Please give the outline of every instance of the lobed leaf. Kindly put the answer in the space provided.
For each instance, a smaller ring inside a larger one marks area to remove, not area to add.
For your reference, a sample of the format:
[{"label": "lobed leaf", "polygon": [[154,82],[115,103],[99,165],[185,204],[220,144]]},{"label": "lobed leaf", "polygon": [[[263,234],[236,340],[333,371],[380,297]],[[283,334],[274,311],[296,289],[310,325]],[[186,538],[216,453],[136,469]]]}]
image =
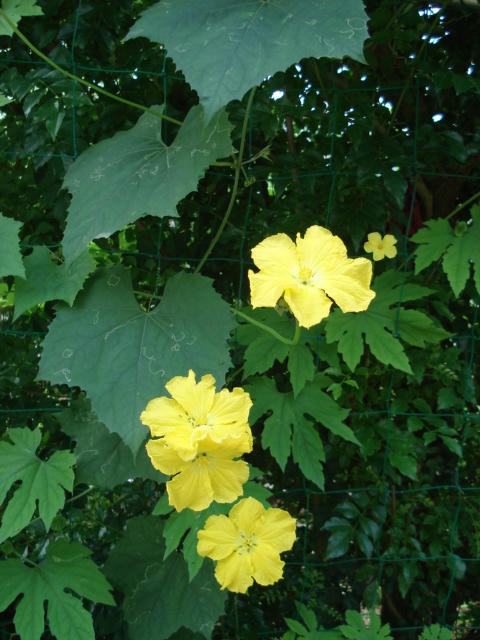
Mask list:
[{"label": "lobed leaf", "polygon": [[345,0],[338,6],[322,0],[306,0],[297,5],[288,0],[277,0],[273,3],[262,0],[225,0],[219,4],[217,0],[178,0],[172,4],[159,2],[145,11],[127,35],[127,39],[142,36],[164,45],[176,64],[184,73],[187,80],[199,95],[201,104],[205,107],[207,122],[222,107],[234,99],[240,99],[249,88],[262,82],[266,77],[286,68],[305,57],[351,57],[363,62],[362,45],[368,36],[366,15],[361,0]]},{"label": "lobed leaf", "polygon": [[[6,14],[10,21],[14,23],[16,27],[22,17],[39,15],[43,15],[42,9],[36,4],[36,0],[2,0],[1,8]],[[0,16],[0,36],[5,35],[9,36],[13,35],[13,28]]]},{"label": "lobed leaf", "polygon": [[70,264],[55,265],[51,258],[51,254],[48,248],[43,246],[34,247],[33,253],[24,258],[25,277],[15,279],[15,303],[14,320],[27,310],[32,307],[50,300],[62,300],[72,306],[79,291],[88,275],[95,267],[94,260],[87,251],[83,252]]},{"label": "lobed leaf", "polygon": [[134,297],[128,272],[120,266],[98,271],[91,279],[72,309],[60,307],[44,341],[38,377],[59,384],[77,385],[86,390],[94,411],[109,431],[117,433],[135,455],[146,438],[147,430],[140,422],[140,415],[151,398],[165,394],[164,384],[177,375],[186,375],[191,368],[199,376],[211,372],[220,387],[230,364],[227,340],[234,323],[228,306],[213,289],[209,279],[199,275],[179,273],[168,281],[161,302],[153,311],[146,313],[138,305]]},{"label": "lobed leaf", "polygon": [[80,544],[60,540],[50,544],[47,548],[45,559],[33,568],[16,559],[10,559],[0,562],[0,611],[4,611],[20,594],[24,594],[17,605],[14,620],[16,631],[22,640],[39,640],[44,630],[44,602],[48,601],[47,614],[51,633],[59,640],[67,638],[75,640],[94,640],[95,636],[91,614],[82,605],[81,601],[64,590],[74,591],[78,596],[109,605],[115,604],[110,592],[111,587],[100,571],[88,556],[92,553]]},{"label": "lobed leaf", "polygon": [[169,146],[162,139],[162,119],[149,113],[143,114],[131,130],[116,133],[112,138],[101,142],[83,152],[68,170],[63,185],[71,191],[72,197],[63,242],[64,254],[69,263],[76,258],[94,238],[107,237],[143,216],[148,214],[159,217],[171,216],[177,217],[177,203],[197,188],[198,182],[213,161],[231,154],[232,148],[230,137],[231,126],[223,110],[207,125],[205,121],[202,106],[195,106],[188,113],[174,140]]},{"label": "lobed leaf", "polygon": [[76,480],[80,483],[92,484],[102,488],[111,489],[118,485],[137,477],[155,480],[157,482],[165,482],[167,477],[153,467],[144,447],[141,447],[135,459],[131,451],[116,433],[110,433],[105,426],[91,409],[91,402],[87,399],[74,400],[69,408],[56,415],[64,432],[72,438],[76,443],[74,451],[76,458]]},{"label": "lobed leaf", "polygon": [[4,501],[7,492],[18,481],[22,481],[12,495],[4,512],[0,529],[0,542],[15,535],[30,523],[38,502],[39,515],[48,531],[54,516],[63,507],[65,500],[64,490],[73,491],[74,474],[72,468],[75,462],[75,456],[67,451],[56,451],[48,461],[43,461],[34,453],[40,444],[41,436],[40,428],[32,431],[27,428],[8,429],[8,434],[13,443],[0,442],[0,504]]}]

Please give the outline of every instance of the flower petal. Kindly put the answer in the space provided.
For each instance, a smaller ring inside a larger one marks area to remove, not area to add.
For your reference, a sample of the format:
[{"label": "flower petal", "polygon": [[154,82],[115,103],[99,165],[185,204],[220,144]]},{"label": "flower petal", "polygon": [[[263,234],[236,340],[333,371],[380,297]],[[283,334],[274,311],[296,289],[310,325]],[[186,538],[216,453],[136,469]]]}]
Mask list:
[{"label": "flower petal", "polygon": [[212,375],[208,374],[203,376],[200,381],[196,384],[195,373],[190,369],[187,377],[179,376],[173,378],[165,385],[167,390],[183,409],[194,419],[197,424],[205,424],[207,412],[211,410],[215,394],[215,380]]},{"label": "flower petal", "polygon": [[322,286],[329,297],[333,299],[343,312],[356,312],[363,311],[367,309],[371,301],[375,296],[375,292],[369,288],[372,275],[372,265],[371,261],[365,258],[359,258],[355,259],[346,259],[343,264],[338,264],[336,269],[324,274],[324,280]]},{"label": "flower petal", "polygon": [[252,270],[248,270],[248,275],[250,283],[251,299],[251,304],[253,308],[260,307],[275,307],[275,306],[283,292],[285,287],[285,278],[280,274],[267,274],[263,272],[254,273]]},{"label": "flower petal", "polygon": [[170,481],[166,483],[166,486],[169,498],[169,504],[173,506],[177,511],[181,511],[185,508],[189,508],[195,511],[200,511],[205,509],[210,505],[213,500],[213,491],[211,486],[208,472],[206,466],[197,464],[192,462]]},{"label": "flower petal", "polygon": [[291,549],[296,539],[296,521],[287,511],[276,508],[269,508],[265,513],[263,517],[256,527],[255,531],[261,545],[265,544],[279,552],[285,551]]},{"label": "flower petal", "polygon": [[175,400],[165,397],[155,398],[148,402],[147,406],[140,416],[141,422],[150,427],[151,434],[154,436],[164,436],[165,430],[174,427],[179,427],[188,424],[188,416],[179,404]]},{"label": "flower petal", "polygon": [[197,553],[201,556],[206,556],[214,560],[219,560],[224,558],[233,553],[236,548],[235,542],[238,537],[238,531],[230,519],[224,515],[213,515],[208,518],[203,529],[198,531],[197,535],[198,539],[197,548]]},{"label": "flower petal", "polygon": [[394,258],[397,254],[397,248],[394,246],[386,246],[384,252],[386,257],[392,259],[390,258]]},{"label": "flower petal", "polygon": [[222,589],[226,588],[232,592],[245,593],[249,587],[253,584],[252,571],[251,563],[249,558],[249,554],[243,554],[233,553],[224,559],[218,561],[215,571],[215,577],[220,584]]},{"label": "flower petal", "polygon": [[283,568],[285,564],[280,558],[278,551],[277,551],[267,544],[260,544],[250,552],[249,557],[252,567],[252,573],[255,581],[264,586],[273,584],[283,577]]},{"label": "flower petal", "polygon": [[242,430],[238,429],[236,432],[220,441],[212,438],[209,428],[198,427],[194,431],[194,440],[198,450],[198,454],[205,453],[221,459],[227,459],[231,460],[251,451],[253,440],[250,428],[248,425]]},{"label": "flower petal", "polygon": [[231,391],[224,389],[216,394],[211,408],[207,416],[207,422],[213,424],[217,427],[223,426],[229,428],[233,425],[248,423],[248,417],[252,402],[249,394],[240,388],[236,387]]},{"label": "flower petal", "polygon": [[296,248],[290,237],[283,233],[279,233],[266,238],[253,248],[251,252],[252,259],[256,266],[262,271],[270,273],[272,272],[288,274],[298,263]]},{"label": "flower petal", "polygon": [[238,503],[233,506],[229,513],[229,517],[238,529],[246,534],[249,532],[254,534],[256,531],[256,525],[258,521],[265,513],[265,509],[259,501],[251,497],[249,497],[239,501]]},{"label": "flower petal", "polygon": [[213,492],[213,498],[216,502],[223,503],[230,503],[235,501],[237,497],[243,494],[243,484],[247,482],[249,475],[249,468],[247,463],[243,461],[223,460],[216,458],[211,461],[208,471],[211,485]]},{"label": "flower petal", "polygon": [[327,229],[317,225],[313,225],[306,230],[304,238],[297,234],[297,251],[300,263],[304,267],[309,267],[313,273],[321,272],[325,269],[329,271],[334,268],[339,261],[343,261],[347,256],[347,251],[343,242],[339,237],[334,235]]},{"label": "flower petal", "polygon": [[186,468],[189,463],[181,459],[175,450],[169,448],[164,439],[158,439],[156,440],[149,440],[146,444],[146,449],[149,456],[154,467],[164,473],[170,475],[176,474]]},{"label": "flower petal", "polygon": [[300,285],[286,289],[284,297],[292,312],[302,327],[310,328],[312,326],[319,323],[324,318],[328,316],[332,302],[328,299],[323,290],[312,285]]}]

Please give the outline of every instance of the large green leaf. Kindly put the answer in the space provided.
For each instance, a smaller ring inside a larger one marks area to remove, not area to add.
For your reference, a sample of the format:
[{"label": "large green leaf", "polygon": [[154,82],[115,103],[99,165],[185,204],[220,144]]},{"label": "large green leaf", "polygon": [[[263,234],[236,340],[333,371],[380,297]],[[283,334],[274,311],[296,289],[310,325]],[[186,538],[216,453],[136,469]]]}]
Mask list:
[{"label": "large green leaf", "polygon": [[83,152],[69,169],[65,177],[64,185],[72,194],[63,244],[64,254],[69,262],[76,258],[94,238],[108,236],[144,215],[148,214],[160,217],[177,216],[177,203],[196,189],[199,180],[213,161],[232,152],[230,137],[231,126],[224,111],[220,112],[206,127],[202,106],[195,106],[189,112],[172,144],[166,145],[162,138],[162,119],[148,113],[143,114],[132,129],[115,134],[112,138],[101,142]]},{"label": "large green leaf", "polygon": [[291,451],[294,460],[299,466],[304,475],[323,489],[324,482],[323,467],[325,456],[322,440],[306,414],[311,416],[334,434],[354,443],[359,444],[353,432],[343,421],[348,416],[348,410],[343,409],[321,390],[316,380],[307,384],[303,390],[295,397],[293,393],[279,393],[272,379],[261,377],[253,380],[252,384],[247,387],[254,403],[250,415],[252,425],[265,413],[272,411],[271,415],[265,419],[262,435],[262,446],[269,449],[283,471]]},{"label": "large green leaf", "polygon": [[125,617],[129,625],[131,637],[137,640],[165,639],[183,626],[193,631],[202,632],[206,637],[210,637],[213,628],[218,619],[224,612],[227,595],[226,591],[221,591],[213,575],[213,563],[205,562],[195,578],[190,582],[185,562],[179,552],[174,552],[164,562],[150,565],[146,570],[144,580],[137,584],[125,600],[124,605]]},{"label": "large green leaf", "polygon": [[34,247],[33,253],[24,259],[25,273],[25,279],[16,277],[15,282],[15,305],[14,320],[20,316],[26,310],[38,304],[54,299],[63,300],[72,306],[78,292],[82,287],[87,276],[94,268],[95,264],[93,259],[86,250],[77,259],[70,264],[55,265],[51,258],[50,250],[45,246]]},{"label": "large green leaf", "polygon": [[73,591],[84,598],[109,605],[116,604],[109,592],[111,587],[93,562],[88,557],[91,552],[80,544],[60,540],[47,546],[46,558],[35,567],[26,566],[21,560],[9,559],[0,563],[0,611],[4,610],[22,593],[22,598],[17,604],[14,620],[16,631],[22,640],[40,640],[44,630],[44,601],[48,602],[47,614],[51,633],[59,640],[94,640],[95,636],[91,615],[82,605],[81,600],[63,590],[67,589]]},{"label": "large green leaf", "polygon": [[163,561],[165,547],[162,534],[163,522],[156,516],[134,518],[128,521],[126,530],[122,539],[110,555],[105,566],[107,576],[126,593],[124,604],[125,616],[130,627],[130,635],[137,640],[163,639],[168,637],[183,626],[194,631],[200,631],[208,637],[214,624],[223,612],[227,594],[220,591],[218,583],[213,579],[212,563],[205,563],[194,579],[190,583],[186,564],[178,552],[173,552]]},{"label": "large green leaf", "polygon": [[368,36],[366,16],[362,0],[343,0],[340,4],[321,0],[304,0],[300,3],[294,3],[290,0],[276,0],[270,3],[263,0],[176,0],[175,3],[160,2],[145,11],[129,32],[127,38],[143,36],[155,42],[164,44],[168,53],[183,72],[187,80],[198,93],[209,119],[223,106],[233,99],[240,99],[249,88],[262,82],[265,77],[288,67],[306,57],[351,57],[363,61],[362,44]]},{"label": "large green leaf", "polygon": [[131,479],[139,477],[151,479],[157,482],[164,482],[166,477],[153,467],[144,447],[141,447],[135,460],[130,450],[116,433],[110,433],[91,409],[90,400],[82,398],[73,402],[70,408],[57,415],[63,431],[77,442],[74,451],[77,460],[76,467],[76,481],[80,483],[92,484],[102,488],[110,489]]},{"label": "large green leaf", "polygon": [[369,346],[372,353],[380,362],[394,367],[407,373],[412,373],[411,367],[402,345],[396,334],[407,343],[417,346],[424,346],[425,342],[437,343],[451,335],[436,324],[425,314],[419,311],[398,309],[398,301],[405,302],[418,299],[434,292],[430,289],[413,283],[403,282],[403,275],[390,269],[376,278],[373,287],[376,292],[376,296],[366,311],[355,313],[343,313],[337,309],[326,319],[326,339],[329,344],[338,340],[338,350],[349,367],[353,371],[357,366],[364,351],[364,341]]},{"label": "large green leaf", "polygon": [[0,277],[11,275],[19,276],[25,278],[25,272],[20,251],[18,234],[22,223],[12,219],[4,217],[0,213]]},{"label": "large green leaf", "polygon": [[38,502],[39,515],[48,531],[56,512],[63,507],[65,499],[64,490],[72,491],[74,476],[72,468],[75,462],[75,456],[67,451],[56,451],[47,462],[37,457],[35,452],[41,442],[41,429],[32,431],[27,428],[9,429],[8,434],[13,443],[0,442],[0,505],[3,501],[8,491],[18,480],[22,483],[15,491],[4,512],[0,529],[0,542],[16,534],[29,524]]},{"label": "large green leaf", "polygon": [[[43,13],[42,9],[36,5],[36,0],[2,0],[0,7],[6,14],[9,19],[16,27],[22,17],[29,16],[42,15]],[[13,31],[10,25],[0,16],[0,36],[5,35],[9,36],[13,34]]]},{"label": "large green leaf", "polygon": [[190,368],[198,375],[210,373],[216,378],[218,387],[223,385],[225,374],[230,364],[227,340],[234,323],[228,306],[212,288],[210,279],[198,275],[179,273],[168,281],[160,304],[151,312],[145,313],[138,305],[132,291],[129,273],[120,266],[100,271],[92,278],[72,309],[60,307],[43,344],[43,351],[38,377],[56,383],[77,385],[86,390],[96,414],[109,431],[117,433],[135,454],[145,440],[147,429],[140,422],[139,416],[150,399],[166,394],[164,386],[174,375],[187,375]]}]

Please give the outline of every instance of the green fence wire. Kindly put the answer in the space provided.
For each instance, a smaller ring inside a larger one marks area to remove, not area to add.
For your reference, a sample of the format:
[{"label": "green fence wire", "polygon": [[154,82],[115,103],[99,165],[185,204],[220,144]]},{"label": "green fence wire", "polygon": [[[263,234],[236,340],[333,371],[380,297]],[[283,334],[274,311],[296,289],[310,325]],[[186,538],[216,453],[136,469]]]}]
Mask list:
[{"label": "green fence wire", "polygon": [[[390,447],[393,421],[398,418],[418,417],[443,418],[462,421],[463,431],[461,446],[463,451],[471,429],[479,422],[479,414],[466,411],[429,413],[415,412],[398,412],[391,406],[397,377],[396,371],[392,368],[382,408],[362,411],[351,415],[373,416],[386,418],[386,437],[380,486],[329,488],[322,492],[314,489],[303,478],[298,486],[286,491],[297,499],[303,497],[306,517],[301,544],[301,558],[287,563],[294,571],[303,570],[301,600],[309,605],[308,574],[312,568],[326,569],[338,566],[347,567],[364,563],[375,563],[378,567],[377,582],[380,586],[386,566],[404,563],[437,563],[440,571],[449,572],[449,585],[439,623],[449,626],[448,605],[455,587],[455,567],[459,561],[467,564],[480,562],[480,557],[458,557],[454,552],[454,542],[458,529],[459,516],[466,496],[480,494],[480,486],[468,487],[462,486],[460,472],[463,456],[459,457],[455,465],[454,481],[450,483],[391,490],[387,481],[388,455]],[[311,538],[311,497],[348,496],[359,493],[376,494],[387,511],[393,499],[406,495],[418,494],[419,505],[426,496],[432,496],[433,505],[437,494],[447,495],[455,507],[453,520],[449,523],[449,555],[431,555],[421,554],[405,557],[386,557],[382,552],[382,531],[377,541],[374,555],[317,562],[310,560]],[[330,179],[327,207],[323,224],[328,227],[335,208],[336,181],[339,177],[356,173],[335,170],[338,101],[340,94],[350,92],[399,93],[403,97],[407,91],[413,92],[416,104],[415,130],[413,134],[413,151],[409,213],[403,240],[399,248],[404,260],[403,283],[400,288],[394,334],[400,336],[399,315],[407,272],[412,259],[409,230],[412,223],[418,180],[421,175],[480,181],[480,176],[438,172],[433,169],[417,171],[418,108],[421,86],[418,78],[412,77],[408,84],[384,87],[363,87],[344,89],[338,88],[333,80],[336,69],[332,62],[332,85],[327,91],[333,93],[330,142],[330,163],[328,169],[295,174],[297,180],[324,176]],[[165,102],[168,109],[167,80],[183,82],[182,76],[167,74],[164,61],[162,71],[97,67],[82,64],[76,60],[75,46],[82,13],[82,0],[79,0],[70,47],[70,69],[73,74],[85,72],[101,78],[101,74],[154,76],[162,79]],[[209,263],[232,262],[238,264],[238,280],[237,293],[239,301],[245,289],[245,268],[252,263],[247,256],[247,244],[254,189],[253,183],[248,189],[248,198],[243,223],[239,253],[237,257],[212,255],[208,259]],[[468,338],[469,350],[463,383],[463,407],[466,400],[476,354],[479,299],[472,306],[472,316],[466,322],[466,332],[452,339]],[[52,397],[52,405],[17,408],[0,408],[0,416],[35,416],[40,422],[45,412],[58,413],[71,404],[71,393],[67,396]],[[170,262],[183,263],[187,258],[162,256],[161,251],[164,234],[164,221],[160,220],[155,253],[123,251],[110,251],[121,255],[151,257],[155,262],[156,274],[154,294],[158,292],[161,270]],[[36,153],[31,156],[71,160],[77,158],[79,133],[76,115],[77,82],[72,80],[72,116],[71,149],[58,153]],[[1,339],[30,340],[38,341],[45,333],[41,331],[18,330],[8,326],[0,331]],[[261,180],[274,184],[291,180],[293,175],[275,175],[273,168],[267,177],[257,177],[257,185]],[[45,65],[44,63],[14,58],[3,52],[0,63]],[[392,628],[393,632],[410,632],[413,639],[424,626],[419,625]],[[21,150],[3,149],[0,154],[9,157],[31,157]],[[248,135],[249,155],[253,156],[253,127],[251,117]],[[480,627],[456,626],[457,630],[480,630]],[[228,173],[215,170],[208,173],[231,178]],[[164,134],[168,132],[169,124],[163,120]],[[317,345],[322,344],[323,336],[318,334]],[[5,637],[14,637],[5,631],[0,632]],[[261,632],[258,636],[268,636],[270,632]],[[189,256],[188,263],[196,262]],[[247,164],[249,177],[251,169]],[[24,248],[32,246],[25,243]]]}]

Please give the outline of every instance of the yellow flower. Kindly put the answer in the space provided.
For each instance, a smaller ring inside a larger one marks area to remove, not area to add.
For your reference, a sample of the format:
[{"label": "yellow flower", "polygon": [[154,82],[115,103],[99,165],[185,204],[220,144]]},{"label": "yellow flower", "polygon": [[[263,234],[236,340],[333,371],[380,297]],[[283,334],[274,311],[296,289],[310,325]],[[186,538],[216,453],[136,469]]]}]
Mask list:
[{"label": "yellow flower", "polygon": [[201,556],[206,556],[217,562],[215,576],[222,589],[226,588],[233,592],[244,593],[253,584],[253,580],[262,585],[270,585],[282,578],[284,562],[280,560],[280,552],[288,550],[292,547],[296,537],[295,531],[296,521],[286,511],[276,508],[265,509],[261,503],[252,497],[240,500],[230,511],[228,516],[209,516],[204,528],[198,532],[197,552]]},{"label": "yellow flower", "polygon": [[211,374],[204,375],[197,384],[194,371],[190,370],[187,377],[178,376],[173,378],[165,385],[172,398],[160,397],[150,401],[140,417],[142,423],[150,426],[151,436],[164,437],[166,443],[184,460],[192,460],[196,457],[200,443],[207,437],[214,443],[220,444],[226,439],[236,441],[237,456],[252,450],[252,436],[248,421],[248,415],[252,404],[249,394],[240,388],[235,388],[231,391],[224,389],[215,394],[215,380]]},{"label": "yellow flower", "polygon": [[376,261],[381,260],[385,257],[392,258],[397,255],[397,248],[394,246],[398,240],[392,235],[387,233],[383,238],[377,231],[372,233],[368,234],[368,241],[364,245],[364,250],[368,253],[373,253],[373,260]]},{"label": "yellow flower", "polygon": [[243,461],[232,459],[241,455],[245,450],[243,443],[237,438],[226,439],[219,444],[208,435],[198,442],[197,452],[194,458],[190,460],[184,460],[167,442],[166,438],[151,440],[146,445],[147,452],[154,467],[168,475],[176,474],[174,478],[166,483],[167,492],[169,497],[169,504],[179,511],[189,508],[197,512],[207,508],[213,500],[222,503],[234,502],[243,492],[243,484],[248,480],[249,474],[248,464]]},{"label": "yellow flower", "polygon": [[250,270],[248,274],[250,282],[252,307],[274,307],[282,295],[301,326],[308,328],[318,323],[329,314],[333,299],[343,312],[352,312],[365,311],[376,293],[369,288],[372,275],[372,263],[365,258],[351,259],[347,257],[346,247],[340,238],[321,226],[314,225],[308,228],[303,239],[298,233],[295,244],[286,234],[281,233],[268,237],[252,249],[252,259],[260,270],[257,274]]}]

